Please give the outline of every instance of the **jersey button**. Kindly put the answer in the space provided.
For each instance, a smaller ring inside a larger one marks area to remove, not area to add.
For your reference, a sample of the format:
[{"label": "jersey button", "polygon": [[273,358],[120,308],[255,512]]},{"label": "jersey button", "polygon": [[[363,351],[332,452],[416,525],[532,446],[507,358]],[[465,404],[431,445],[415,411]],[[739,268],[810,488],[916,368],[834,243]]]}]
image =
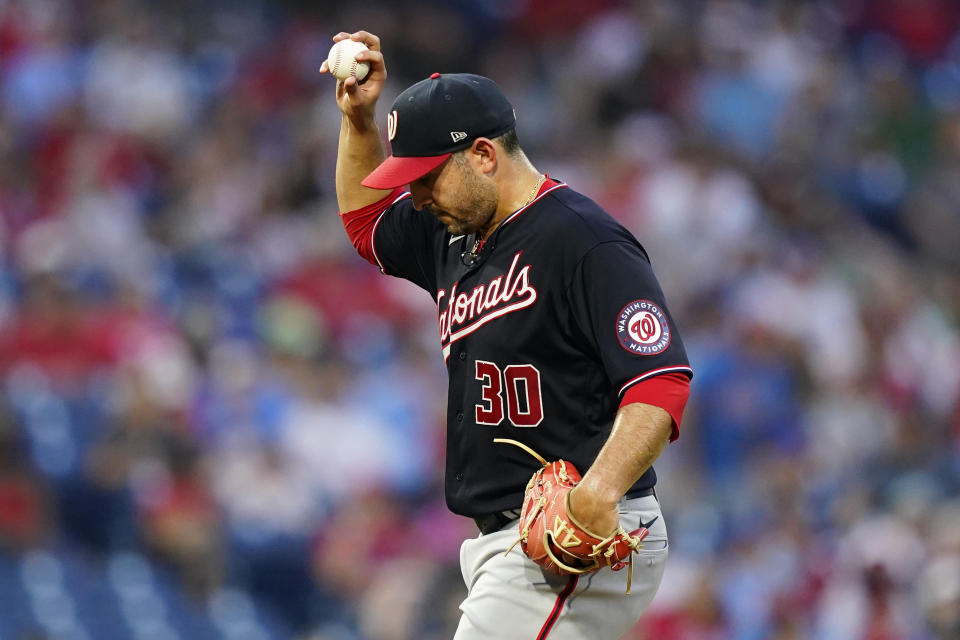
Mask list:
[{"label": "jersey button", "polygon": [[464,418],[464,414],[462,411],[458,411],[456,415],[456,418],[458,423],[462,422]]},{"label": "jersey button", "polygon": [[462,361],[466,359],[467,355],[466,355],[465,351],[461,351],[459,355],[459,359]]},{"label": "jersey button", "polygon": [[462,481],[464,476],[463,475],[462,473],[457,473],[455,477],[456,480],[458,481]]}]

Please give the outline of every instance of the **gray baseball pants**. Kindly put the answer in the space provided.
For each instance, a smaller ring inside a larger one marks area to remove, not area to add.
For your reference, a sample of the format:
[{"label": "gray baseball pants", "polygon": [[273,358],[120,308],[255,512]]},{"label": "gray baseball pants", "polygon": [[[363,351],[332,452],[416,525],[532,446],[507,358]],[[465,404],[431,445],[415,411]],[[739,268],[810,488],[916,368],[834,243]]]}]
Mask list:
[{"label": "gray baseball pants", "polygon": [[627,532],[639,528],[640,522],[649,523],[650,533],[644,541],[644,548],[633,556],[631,595],[625,595],[628,567],[616,572],[608,568],[580,576],[557,576],[544,572],[525,555],[518,544],[506,557],[503,552],[518,538],[518,521],[511,522],[498,531],[466,540],[461,547],[461,569],[469,593],[460,606],[462,616],[453,640],[617,640],[636,623],[653,598],[661,582],[668,551],[667,532],[658,501],[654,495],[620,501],[621,524]]}]

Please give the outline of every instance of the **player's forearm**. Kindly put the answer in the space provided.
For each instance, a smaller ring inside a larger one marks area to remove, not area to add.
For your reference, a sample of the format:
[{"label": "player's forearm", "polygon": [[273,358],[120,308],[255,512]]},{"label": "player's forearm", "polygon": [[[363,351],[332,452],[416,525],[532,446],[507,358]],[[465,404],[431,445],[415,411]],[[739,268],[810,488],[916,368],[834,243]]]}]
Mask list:
[{"label": "player's forearm", "polygon": [[585,521],[602,522],[605,518],[603,514],[611,514],[617,503],[660,455],[669,440],[672,428],[672,419],[666,411],[658,407],[641,403],[634,403],[623,406],[617,414],[611,433],[596,459],[577,488],[571,495],[571,510]]},{"label": "player's forearm", "polygon": [[389,191],[372,189],[363,186],[360,182],[384,160],[385,154],[378,127],[372,119],[356,122],[343,115],[341,124],[336,169],[336,190],[339,208],[341,212],[353,211],[378,201],[386,196]]}]

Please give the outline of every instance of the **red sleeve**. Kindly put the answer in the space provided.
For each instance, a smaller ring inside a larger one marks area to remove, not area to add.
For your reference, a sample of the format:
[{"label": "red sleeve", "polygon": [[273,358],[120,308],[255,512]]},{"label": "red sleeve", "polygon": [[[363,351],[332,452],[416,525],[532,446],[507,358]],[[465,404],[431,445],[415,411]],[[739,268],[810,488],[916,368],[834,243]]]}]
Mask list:
[{"label": "red sleeve", "polygon": [[628,388],[624,394],[620,406],[638,402],[662,408],[669,413],[673,420],[673,430],[669,441],[675,441],[679,436],[679,429],[684,409],[689,396],[690,381],[688,377],[682,373],[667,373],[644,380]]},{"label": "red sleeve", "polygon": [[381,200],[354,211],[339,213],[349,238],[359,254],[361,256],[375,266],[381,267],[375,256],[373,244],[373,234],[376,224],[383,212],[404,195],[404,191],[397,187]]}]

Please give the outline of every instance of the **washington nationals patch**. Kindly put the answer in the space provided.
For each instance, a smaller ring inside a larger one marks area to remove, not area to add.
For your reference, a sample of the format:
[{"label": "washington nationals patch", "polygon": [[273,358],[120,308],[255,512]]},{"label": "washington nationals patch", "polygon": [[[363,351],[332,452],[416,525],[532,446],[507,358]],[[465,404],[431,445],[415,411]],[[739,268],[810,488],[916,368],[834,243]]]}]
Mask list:
[{"label": "washington nationals patch", "polygon": [[652,301],[646,300],[637,300],[625,306],[619,314],[616,327],[618,338],[622,347],[628,351],[640,355],[657,355],[666,350],[671,340],[671,332],[665,315],[660,307]]}]

